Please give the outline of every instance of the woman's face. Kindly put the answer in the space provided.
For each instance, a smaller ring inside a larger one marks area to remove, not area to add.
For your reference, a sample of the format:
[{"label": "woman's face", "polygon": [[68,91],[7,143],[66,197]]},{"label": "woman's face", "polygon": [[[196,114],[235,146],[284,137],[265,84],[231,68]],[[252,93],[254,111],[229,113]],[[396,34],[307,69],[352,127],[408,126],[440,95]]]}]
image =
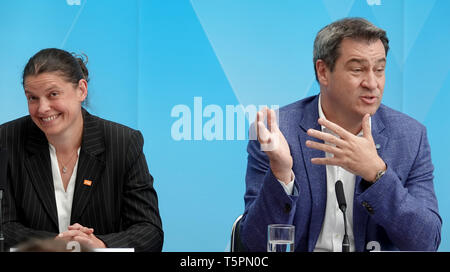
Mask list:
[{"label": "woman's face", "polygon": [[62,136],[81,125],[82,127],[81,104],[86,98],[87,94],[87,84],[86,80],[82,79],[76,84],[67,81],[60,73],[55,72],[43,73],[35,76],[33,75],[25,77],[24,88],[28,103],[29,114],[34,122],[47,136]]}]

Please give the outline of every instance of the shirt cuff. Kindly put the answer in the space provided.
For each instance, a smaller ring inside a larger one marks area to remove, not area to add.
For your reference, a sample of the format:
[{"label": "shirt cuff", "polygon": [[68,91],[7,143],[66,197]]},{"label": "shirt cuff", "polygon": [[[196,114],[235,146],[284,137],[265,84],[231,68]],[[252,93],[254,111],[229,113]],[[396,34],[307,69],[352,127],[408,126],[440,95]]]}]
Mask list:
[{"label": "shirt cuff", "polygon": [[288,183],[287,184],[277,179],[280,184],[281,184],[287,195],[293,195],[294,184],[295,176],[295,175],[291,169],[291,181]]}]

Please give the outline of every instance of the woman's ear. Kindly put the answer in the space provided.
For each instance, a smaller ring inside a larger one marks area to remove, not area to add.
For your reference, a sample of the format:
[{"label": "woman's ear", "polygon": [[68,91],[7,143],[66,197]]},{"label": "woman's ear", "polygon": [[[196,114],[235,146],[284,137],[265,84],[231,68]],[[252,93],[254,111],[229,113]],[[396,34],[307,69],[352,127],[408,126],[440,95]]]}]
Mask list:
[{"label": "woman's ear", "polygon": [[80,102],[83,102],[87,97],[88,92],[88,88],[87,81],[84,79],[80,79],[78,83],[77,89],[79,100],[80,98]]}]

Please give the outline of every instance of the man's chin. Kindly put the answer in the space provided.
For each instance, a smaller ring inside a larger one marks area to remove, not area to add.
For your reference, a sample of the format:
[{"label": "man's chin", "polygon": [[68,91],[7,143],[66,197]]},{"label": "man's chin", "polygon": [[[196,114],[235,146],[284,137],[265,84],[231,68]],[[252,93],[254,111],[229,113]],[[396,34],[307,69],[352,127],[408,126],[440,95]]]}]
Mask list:
[{"label": "man's chin", "polygon": [[374,105],[369,107],[363,107],[365,108],[360,111],[361,118],[367,114],[367,113],[371,115],[369,116],[373,116],[376,112],[378,109],[380,105],[381,104],[376,104],[378,105]]}]

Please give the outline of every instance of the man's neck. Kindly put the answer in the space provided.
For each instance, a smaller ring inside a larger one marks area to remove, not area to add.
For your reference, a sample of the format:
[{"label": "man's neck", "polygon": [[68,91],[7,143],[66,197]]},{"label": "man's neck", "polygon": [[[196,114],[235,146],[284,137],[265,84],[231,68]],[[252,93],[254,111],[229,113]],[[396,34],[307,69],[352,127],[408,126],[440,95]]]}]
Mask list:
[{"label": "man's neck", "polygon": [[322,112],[324,116],[327,120],[336,124],[352,134],[356,135],[360,133],[362,129],[362,118],[350,118],[343,112],[337,109],[333,109],[331,103],[327,103],[326,99],[320,94],[319,103],[319,107],[321,107]]}]

